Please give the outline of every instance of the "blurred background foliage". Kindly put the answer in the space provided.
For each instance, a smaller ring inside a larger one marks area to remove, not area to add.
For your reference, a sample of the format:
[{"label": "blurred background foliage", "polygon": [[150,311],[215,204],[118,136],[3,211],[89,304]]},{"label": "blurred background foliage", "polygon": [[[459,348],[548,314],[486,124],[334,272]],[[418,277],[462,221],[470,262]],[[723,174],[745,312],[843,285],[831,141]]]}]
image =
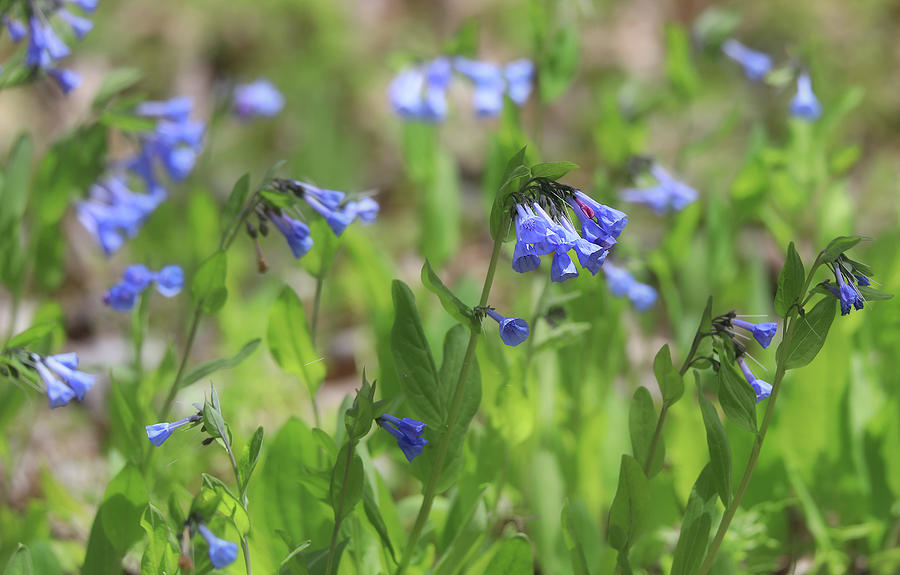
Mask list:
[{"label": "blurred background foliage", "polygon": [[[328,372],[320,397],[323,429],[335,430],[337,409],[367,371],[385,398],[400,393],[389,349],[392,277],[412,286],[436,357],[451,321],[417,278],[427,256],[464,301],[474,302],[491,252],[486,210],[508,157],[527,142],[530,157],[579,163],[564,181],[628,212],[631,221],[612,255],[660,292],[660,303],[642,315],[608,293],[601,275],[549,286],[542,272],[519,276],[502,263],[490,303],[532,323],[532,336],[524,347],[505,349],[490,328],[479,353],[484,398],[468,440],[461,483],[435,507],[434,543],[440,554],[465,535],[473,550],[440,572],[483,569],[492,555],[477,552],[505,532],[524,531],[530,537],[541,573],[570,573],[573,553],[582,554],[591,573],[610,573],[616,556],[605,545],[606,515],[617,485],[620,454],[630,451],[627,408],[638,384],[654,389],[650,364],[657,349],[668,341],[679,364],[710,294],[716,311],[771,315],[775,282],[790,240],[808,263],[834,235],[857,233],[874,238],[856,251],[888,293],[900,290],[898,171],[900,3],[886,0],[863,2],[544,1],[336,2],[330,0],[178,1],[102,0],[90,35],[71,60],[86,84],[67,99],[42,84],[0,92],[0,156],[6,157],[21,131],[31,132],[37,159],[56,141],[97,119],[91,103],[104,79],[118,69],[138,70],[141,78],[129,93],[151,97],[192,96],[202,118],[214,118],[198,168],[155,213],[136,239],[107,261],[68,211],[31,262],[31,276],[21,294],[20,329],[40,318],[59,318],[51,349],[76,351],[105,384],[81,406],[48,413],[44,402],[4,388],[0,410],[0,565],[21,541],[54,552],[40,573],[73,572],[82,561],[93,515],[108,482],[128,460],[152,465],[151,503],[164,509],[170,492],[185,501],[199,487],[201,470],[228,476],[226,460],[188,434],[177,435],[147,463],[142,429],[153,413],[125,413],[122,398],[167,388],[183,339],[190,298],[151,299],[143,378],[134,370],[128,317],[102,306],[101,295],[129,263],[181,264],[190,275],[218,244],[220,208],[237,177],[249,170],[255,183],[277,159],[288,160],[281,174],[348,191],[377,190],[382,209],[377,225],[348,230],[324,291],[317,346]],[[811,366],[788,374],[761,461],[716,566],[716,573],[896,573],[900,567],[900,356],[900,308],[886,301],[835,322],[825,350]],[[328,543],[331,513],[302,478],[317,455],[308,390],[261,349],[240,366],[214,375],[226,418],[240,438],[265,425],[267,446],[250,497],[254,530]],[[473,117],[464,84],[453,85],[450,118],[442,125],[406,124],[392,114],[385,89],[402,65],[448,50],[500,63],[527,56],[538,65],[539,86],[528,105],[490,121]],[[229,254],[229,299],[222,312],[202,326],[192,362],[233,355],[251,338],[266,338],[266,317],[285,280],[310,308],[316,282],[277,240],[264,242],[270,273],[257,275],[252,243],[241,237]],[[651,533],[632,552],[633,565],[666,573],[688,493],[706,458],[702,420],[692,398],[673,407],[666,431],[666,469],[653,483]],[[794,90],[753,85],[708,42],[729,34],[780,59],[796,59],[808,65],[825,114],[814,124],[788,117],[787,104]],[[680,213],[663,217],[617,201],[618,190],[632,183],[628,161],[634,154],[652,155],[700,191],[700,201]],[[380,504],[395,546],[401,545],[418,504],[418,484],[380,431],[366,442],[379,475]],[[288,106],[275,120],[241,123],[216,114],[216,102],[232,82],[268,77],[284,92]],[[252,539],[260,572],[270,572],[287,548],[279,539]],[[351,573],[368,560],[385,561],[376,536],[368,532],[341,572]],[[35,186],[28,201],[31,222],[66,202]],[[727,422],[736,465],[745,462],[752,438]],[[186,415],[208,390],[200,383],[180,394],[174,413]],[[466,492],[479,493],[477,509],[460,508]],[[125,144],[111,131],[109,156]],[[87,190],[63,189],[62,195],[74,200]],[[9,324],[11,305],[2,305],[3,325]],[[757,358],[772,370],[773,352]]]}]

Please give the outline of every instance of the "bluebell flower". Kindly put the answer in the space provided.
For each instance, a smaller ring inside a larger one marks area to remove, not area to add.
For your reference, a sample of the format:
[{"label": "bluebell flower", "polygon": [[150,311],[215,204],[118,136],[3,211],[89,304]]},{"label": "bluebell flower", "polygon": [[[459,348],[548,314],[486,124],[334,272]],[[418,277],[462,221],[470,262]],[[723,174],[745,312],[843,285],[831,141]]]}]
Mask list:
[{"label": "bluebell flower", "polygon": [[507,91],[510,98],[517,106],[521,106],[526,103],[532,91],[535,68],[533,63],[527,59],[523,58],[514,61],[507,64],[504,70],[504,74],[508,85]]},{"label": "bluebell flower", "polygon": [[637,281],[631,273],[610,263],[606,263],[602,268],[606,276],[608,289],[614,297],[627,297],[635,309],[640,312],[645,311],[654,305],[658,296],[656,290],[648,285]]},{"label": "bluebell flower", "polygon": [[83,39],[85,35],[91,31],[93,27],[92,21],[86,18],[74,14],[65,9],[61,9],[57,13],[71,28],[78,39]]},{"label": "bluebell flower", "polygon": [[176,265],[170,265],[162,268],[155,276],[156,282],[156,288],[159,293],[165,297],[170,298],[175,296],[182,290],[184,283],[184,273],[181,267]]},{"label": "bluebell flower", "polygon": [[14,18],[4,15],[2,18],[3,25],[7,28],[10,38],[13,43],[20,43],[27,35],[27,30],[24,24],[20,21]]},{"label": "bluebell flower", "polygon": [[152,137],[156,153],[161,160],[169,175],[175,181],[182,181],[188,177],[193,170],[198,153],[202,146],[202,142],[205,126],[201,123],[185,121],[176,122],[162,121],[157,125]]},{"label": "bluebell flower", "polygon": [[392,82],[389,88],[389,98],[396,113],[402,117],[408,119],[435,122],[443,121],[447,114],[446,92],[452,77],[452,70],[449,59],[445,57],[439,57],[426,64],[414,66],[401,71]]},{"label": "bluebell flower", "polygon": [[397,443],[409,462],[420,454],[428,441],[421,436],[427,426],[423,423],[409,418],[404,418],[400,419],[388,414],[385,414],[377,419],[377,423],[397,439]]},{"label": "bluebell flower", "polygon": [[123,273],[123,283],[129,285],[137,292],[141,292],[147,288],[155,279],[155,274],[146,266],[142,264],[132,264],[127,267]]},{"label": "bluebell flower", "polygon": [[627,215],[623,212],[600,203],[579,190],[575,192],[573,200],[576,205],[573,209],[583,225],[585,221],[582,217],[597,223],[604,234],[604,236],[596,240],[591,240],[585,236],[590,241],[607,248],[611,247],[627,225],[628,221]]},{"label": "bluebell flower", "polygon": [[380,207],[376,200],[370,197],[365,197],[359,200],[348,202],[345,207],[345,211],[353,215],[353,219],[358,219],[365,225],[375,223]]},{"label": "bluebell flower", "polygon": [[821,116],[821,107],[819,102],[812,89],[811,80],[807,72],[803,72],[797,78],[797,92],[790,104],[790,112],[793,116],[810,121],[815,120]]},{"label": "bluebell flower", "polygon": [[305,255],[313,246],[313,239],[310,234],[310,229],[306,224],[282,214],[271,213],[269,217],[286,239],[295,258],[299,259]]},{"label": "bluebell flower", "polygon": [[517,204],[516,209],[517,213],[514,219],[517,240],[529,244],[534,244],[546,239],[549,228],[548,220],[538,215],[530,208],[526,205],[521,204]]},{"label": "bluebell flower", "polygon": [[658,215],[665,215],[669,210],[669,195],[665,189],[661,186],[653,186],[653,187],[637,189],[638,188],[627,188],[621,192],[620,196],[623,201],[647,206]]},{"label": "bluebell flower", "polygon": [[538,204],[534,203],[532,206],[535,213],[543,219],[547,226],[547,230],[543,239],[535,243],[535,250],[542,255],[551,253],[564,254],[572,248],[574,243],[574,237],[571,236],[568,230],[555,220]]},{"label": "bluebell flower", "polygon": [[257,117],[272,117],[280,113],[284,106],[284,97],[276,87],[269,80],[259,79],[251,83],[238,85],[233,90],[233,110],[235,115],[242,119],[249,119]]},{"label": "bluebell flower", "polygon": [[731,324],[751,332],[753,336],[763,348],[767,348],[770,344],[777,331],[777,323],[773,322],[764,322],[756,324],[737,318],[731,320]]},{"label": "bluebell flower", "polygon": [[190,416],[172,423],[164,422],[154,424],[145,426],[145,430],[149,441],[155,446],[159,447],[171,436],[172,432],[179,428],[199,420],[199,416]]},{"label": "bluebell flower", "polygon": [[334,234],[339,237],[354,219],[354,214],[340,208],[334,209],[330,209],[322,203],[314,196],[307,194],[303,198],[311,208],[324,218]]},{"label": "bluebell flower", "polygon": [[772,58],[767,54],[750,49],[735,39],[728,39],[722,45],[722,51],[730,58],[742,66],[745,74],[748,78],[755,81],[761,79],[772,69],[773,65]]},{"label": "bluebell flower", "polygon": [[79,363],[79,359],[76,353],[72,352],[67,352],[69,353],[64,353],[47,356],[47,359],[52,359],[62,365],[71,369],[77,369]]},{"label": "bluebell flower", "polygon": [[150,194],[137,194],[128,189],[121,176],[108,176],[91,186],[89,199],[76,204],[78,219],[89,233],[94,236],[108,255],[119,249],[124,242],[124,236],[134,237],[143,223],[155,209],[165,196],[165,191],[160,189]]},{"label": "bluebell flower", "polygon": [[238,553],[238,547],[236,543],[221,539],[215,536],[204,524],[200,523],[196,527],[207,543],[209,548],[208,554],[211,564],[217,569],[223,569],[235,561]]},{"label": "bluebell flower", "polygon": [[45,384],[50,407],[51,409],[67,405],[70,402],[76,397],[75,391],[60,380],[38,359],[35,362],[35,367]]},{"label": "bluebell flower", "polygon": [[83,400],[86,393],[95,383],[94,376],[77,370],[78,362],[77,354],[71,353],[66,353],[42,357],[32,353],[31,358],[35,368],[45,384],[50,407],[54,408],[66,405],[73,399]]},{"label": "bluebell flower", "polygon": [[177,123],[186,122],[189,118],[193,108],[193,103],[189,98],[183,97],[178,97],[163,101],[146,101],[137,105],[136,112],[139,115],[159,119],[165,119]]},{"label": "bluebell flower", "polygon": [[501,339],[506,345],[512,347],[517,346],[527,340],[529,333],[529,327],[527,323],[524,319],[516,318],[506,318],[490,308],[484,308],[485,313],[493,319],[499,324],[499,331]]},{"label": "bluebell flower", "polygon": [[658,214],[662,215],[670,211],[680,211],[697,200],[698,194],[695,189],[673,178],[667,171],[656,163],[649,169],[654,178],[659,182],[658,186],[641,189],[627,189],[622,192],[621,197],[624,201],[646,205]]},{"label": "bluebell flower", "polygon": [[627,295],[632,305],[637,311],[641,312],[645,311],[654,305],[657,299],[657,293],[655,289],[648,285],[635,281],[630,287]]},{"label": "bluebell flower", "polygon": [[747,365],[742,357],[737,359],[737,362],[747,381],[755,391],[757,403],[770,396],[773,387],[768,383],[760,379],[757,379]]},{"label": "bluebell flower", "polygon": [[871,285],[870,279],[866,276],[861,274],[856,274],[855,277],[859,286],[866,287]]},{"label": "bluebell flower", "polygon": [[556,252],[553,256],[551,267],[551,280],[554,282],[563,282],[579,275],[574,263],[567,253]]},{"label": "bluebell flower", "polygon": [[515,243],[512,264],[513,270],[519,273],[526,273],[538,268],[540,264],[540,258],[533,245],[520,240]]},{"label": "bluebell flower", "polygon": [[44,358],[44,364],[65,382],[74,392],[78,400],[82,401],[85,395],[93,386],[96,378],[92,375],[70,367],[71,363],[58,361],[54,356],[49,356]]},{"label": "bluebell flower", "polygon": [[121,283],[111,286],[103,296],[103,300],[104,304],[117,311],[130,311],[135,305],[138,293],[133,286],[127,283]]},{"label": "bluebell flower", "polygon": [[25,64],[32,67],[47,68],[53,61],[61,59],[70,54],[70,49],[57,36],[48,22],[44,22],[38,16],[33,16],[29,19],[28,28],[30,37],[25,58]]},{"label": "bluebell flower", "polygon": [[503,72],[498,65],[486,62],[471,60],[466,58],[458,57],[454,59],[454,66],[457,71],[471,80],[474,86],[473,105],[476,114],[481,117],[491,117],[496,116],[503,110],[504,96],[506,89],[506,83]]},{"label": "bluebell flower", "polygon": [[64,94],[68,94],[72,91],[80,86],[82,82],[81,76],[72,70],[64,69],[51,69],[47,72],[55,81]]},{"label": "bluebell flower", "polygon": [[413,119],[419,119],[422,112],[422,93],[425,83],[425,72],[419,67],[411,67],[400,72],[394,79],[389,88],[389,98],[396,113],[402,117]]},{"label": "bluebell flower", "polygon": [[98,4],[98,0],[64,0],[64,1],[75,5],[79,7],[83,10],[87,12],[93,12],[96,8]]},{"label": "bluebell flower", "polygon": [[608,254],[608,250],[579,236],[568,220],[563,220],[562,225],[569,233],[570,237],[573,237],[572,245],[581,267],[589,271],[592,275],[596,275],[600,270]]},{"label": "bluebell flower", "polygon": [[864,308],[864,301],[861,295],[853,284],[845,280],[843,273],[836,267],[832,268],[837,281],[837,289],[829,286],[832,292],[840,301],[841,315],[848,315],[853,308],[860,310]]}]

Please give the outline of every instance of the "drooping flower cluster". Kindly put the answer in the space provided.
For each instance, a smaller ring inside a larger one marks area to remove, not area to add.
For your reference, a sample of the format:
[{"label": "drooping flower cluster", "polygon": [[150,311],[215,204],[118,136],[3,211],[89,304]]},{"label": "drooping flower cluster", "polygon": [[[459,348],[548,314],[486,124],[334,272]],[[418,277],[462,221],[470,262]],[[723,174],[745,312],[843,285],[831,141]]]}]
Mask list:
[{"label": "drooping flower cluster", "polygon": [[145,426],[145,430],[149,441],[155,446],[159,447],[171,436],[172,432],[184,426],[200,422],[202,418],[201,414],[196,414],[171,423],[167,422],[162,422]]},{"label": "drooping flower cluster", "polygon": [[48,356],[42,356],[30,352],[29,357],[31,365],[39,375],[44,384],[50,407],[55,408],[66,405],[74,399],[82,401],[85,395],[95,383],[95,376],[77,370],[79,359],[75,353],[66,353]]},{"label": "drooping flower cluster", "polygon": [[60,24],[71,30],[77,39],[81,39],[93,28],[93,23],[82,15],[69,9],[74,6],[83,12],[93,12],[97,5],[97,0],[21,0],[11,3],[5,3],[6,7],[0,18],[12,41],[17,44],[27,38],[24,64],[32,69],[46,72],[58,85],[66,95],[82,83],[81,77],[74,71],[58,67],[58,62],[71,54],[71,50],[58,35]]},{"label": "drooping flower cluster", "polygon": [[503,110],[504,96],[508,96],[515,105],[521,106],[526,103],[532,90],[534,74],[534,65],[529,59],[519,59],[502,66],[487,62],[457,57],[452,60],[448,57],[442,56],[426,63],[414,65],[403,70],[394,78],[388,90],[389,98],[396,113],[406,119],[441,123],[446,118],[448,110],[447,94],[453,75],[454,70],[469,79],[474,84],[473,105],[475,113],[480,117],[494,117]]},{"label": "drooping flower cluster", "polygon": [[243,121],[259,117],[273,117],[280,113],[284,106],[285,101],[283,95],[269,80],[259,79],[251,83],[234,86],[232,108],[235,116]]},{"label": "drooping flower cluster", "polygon": [[770,395],[773,387],[763,380],[756,378],[744,359],[747,354],[743,340],[749,339],[744,334],[734,331],[735,327],[750,333],[762,348],[768,348],[777,332],[778,327],[776,322],[767,322],[753,323],[742,319],[732,311],[712,319],[713,332],[720,336],[733,346],[736,361],[749,385],[755,390],[757,403]]},{"label": "drooping flower cluster", "polygon": [[623,201],[645,205],[659,215],[663,215],[667,213],[680,211],[697,200],[698,194],[696,190],[688,185],[675,179],[660,165],[653,163],[648,171],[656,179],[658,185],[640,189],[630,188],[622,191],[621,197]]},{"label": "drooping flower cluster", "polygon": [[[146,220],[168,196],[162,184],[161,172],[174,182],[182,181],[190,175],[202,146],[205,125],[189,120],[193,102],[186,98],[176,98],[166,101],[154,101],[141,103],[136,110],[137,115],[155,119],[157,124],[152,132],[139,134],[139,150],[134,156],[115,163],[106,174],[91,186],[88,199],[76,204],[79,221],[96,240],[107,255],[114,253],[124,244],[126,238],[134,238]],[[133,191],[143,187],[143,192]]]},{"label": "drooping flower cluster", "polygon": [[386,430],[397,439],[397,443],[409,462],[422,453],[424,447],[429,441],[421,436],[427,425],[417,420],[406,418],[398,418],[388,414],[384,414],[376,420],[379,426]]},{"label": "drooping flower cluster", "polygon": [[[516,235],[512,266],[516,272],[525,273],[538,268],[540,264],[540,256],[552,254],[551,267],[551,279],[555,282],[562,282],[580,274],[568,252],[573,250],[582,268],[595,275],[599,272],[607,255],[628,222],[626,214],[597,202],[582,192],[554,181],[535,177],[516,197],[513,219]],[[580,234],[572,223],[568,211],[570,207],[581,224]]]},{"label": "drooping flower cluster", "polygon": [[184,285],[184,274],[182,268],[176,265],[165,266],[157,272],[152,271],[143,264],[135,264],[127,267],[123,275],[122,281],[112,286],[103,296],[104,303],[113,309],[119,311],[128,311],[132,309],[139,295],[145,291],[153,283],[157,291],[165,297],[170,298],[178,294]]},{"label": "drooping flower cluster", "polygon": [[872,284],[867,273],[871,273],[867,266],[851,260],[843,254],[830,266],[835,277],[835,283],[825,282],[825,287],[840,301],[841,315],[847,315],[854,309],[859,310],[863,309],[866,301],[861,288],[867,288]]},{"label": "drooping flower cluster", "polygon": [[657,299],[657,291],[649,285],[637,281],[631,273],[625,269],[614,265],[610,263],[606,263],[603,268],[610,293],[616,297],[627,297],[637,311],[645,311],[654,305]]},{"label": "drooping flower cluster", "polygon": [[[375,223],[379,209],[378,203],[372,197],[363,197],[357,200],[345,201],[346,196],[343,192],[321,188],[296,180],[276,179],[271,183],[274,191],[285,193],[303,201],[306,206],[324,219],[334,234],[339,237],[351,223],[358,220],[365,224]],[[314,243],[309,226],[301,220],[306,216],[297,204],[287,208],[262,199],[255,212],[258,219],[256,227],[248,222],[247,229],[252,238],[257,241],[257,234],[268,235],[268,221],[275,225],[285,238],[295,258],[301,258],[311,249]]]},{"label": "drooping flower cluster", "polygon": [[492,318],[498,323],[501,340],[507,345],[512,347],[517,346],[527,340],[529,333],[529,327],[527,323],[524,319],[516,318],[508,318],[503,316],[496,312],[493,308],[486,307],[484,308],[479,308],[481,312]]},{"label": "drooping flower cluster", "polygon": [[[773,70],[773,60],[769,55],[751,49],[734,39],[728,39],[722,45],[723,53],[742,67],[746,76],[751,80],[757,81],[766,77]],[[800,70],[796,77],[796,93],[790,104],[790,115],[806,120],[813,121],[819,118],[822,112],[820,104],[812,89],[811,80],[807,71]]]}]

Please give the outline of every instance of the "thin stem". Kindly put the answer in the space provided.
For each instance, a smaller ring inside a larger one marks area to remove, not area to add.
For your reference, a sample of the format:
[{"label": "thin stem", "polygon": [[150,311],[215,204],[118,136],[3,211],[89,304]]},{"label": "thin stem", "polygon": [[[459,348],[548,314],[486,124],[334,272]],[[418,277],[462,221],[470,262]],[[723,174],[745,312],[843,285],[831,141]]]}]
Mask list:
[{"label": "thin stem", "polygon": [[324,277],[316,277],[316,283],[312,315],[310,328],[311,332],[311,339],[314,347],[316,342],[318,323],[321,303],[321,299],[324,282]]},{"label": "thin stem", "polygon": [[[455,430],[470,369],[474,363],[476,349],[480,330],[472,328],[449,411],[446,430],[437,441],[435,460],[425,489],[422,503],[401,560],[395,575],[401,575],[408,566],[431,510],[448,451],[450,438]],[[487,305],[503,241],[496,239],[494,245],[490,262],[482,290],[479,306]]]},{"label": "thin stem", "polygon": [[202,310],[198,304],[194,309],[189,328],[188,335],[182,359],[172,385],[167,395],[160,413],[160,419],[165,420],[173,403],[179,389],[181,381],[185,371],[196,336],[202,314]]},{"label": "thin stem", "polygon": [[[239,493],[241,494],[241,504],[245,512],[247,511],[248,500],[246,494],[246,487],[242,482],[238,468],[229,439],[226,437],[227,433],[221,438],[229,456]],[[252,575],[252,568],[249,550],[249,544],[246,535],[241,534],[241,545],[245,562],[245,566],[247,575]]]},{"label": "thin stem", "polygon": [[345,462],[345,466],[342,484],[337,506],[335,509],[335,522],[330,543],[326,571],[326,575],[332,575],[333,571],[337,567],[334,563],[337,541],[342,520],[345,495],[345,490],[349,477],[355,446],[351,437],[348,441],[347,458]]}]

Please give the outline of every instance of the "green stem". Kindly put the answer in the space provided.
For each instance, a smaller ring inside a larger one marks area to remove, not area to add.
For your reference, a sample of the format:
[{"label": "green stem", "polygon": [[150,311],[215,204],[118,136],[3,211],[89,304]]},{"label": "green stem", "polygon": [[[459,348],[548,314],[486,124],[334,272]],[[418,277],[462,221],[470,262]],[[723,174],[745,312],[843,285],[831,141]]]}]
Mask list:
[{"label": "green stem", "polygon": [[324,277],[317,277],[314,297],[313,310],[310,327],[313,346],[315,346],[317,333],[318,324],[324,280]]},{"label": "green stem", "polygon": [[341,524],[343,517],[343,510],[345,495],[345,487],[349,479],[349,475],[353,460],[354,448],[355,446],[353,442],[348,440],[347,458],[345,465],[341,491],[339,496],[338,503],[335,509],[335,522],[331,538],[325,575],[332,575],[332,571],[338,567],[334,563],[337,541]]},{"label": "green stem", "polygon": [[139,382],[143,377],[143,369],[142,352],[148,316],[148,300],[145,294],[139,295],[139,301],[132,315],[132,336],[134,348],[134,369]]},{"label": "green stem", "polygon": [[[241,504],[245,512],[247,511],[248,502],[246,494],[246,486],[242,482],[239,471],[230,442],[226,436],[227,432],[222,438],[223,443],[229,456],[239,493],[241,494]],[[252,575],[252,568],[249,550],[249,544],[246,535],[241,534],[241,545],[245,562],[245,566],[247,575]]]},{"label": "green stem", "polygon": [[[446,430],[437,441],[435,459],[424,491],[423,500],[410,535],[401,561],[395,575],[403,574],[408,566],[431,510],[448,451],[450,439],[456,426],[469,373],[474,361],[480,331],[472,328],[449,411]],[[503,241],[496,239],[494,245],[490,262],[482,290],[479,306],[487,305]]]},{"label": "green stem", "polygon": [[173,403],[179,389],[181,381],[189,359],[191,350],[194,344],[202,313],[200,306],[196,305],[193,312],[189,328],[188,335],[182,359],[175,377],[167,395],[160,413],[160,419],[165,420]]}]

